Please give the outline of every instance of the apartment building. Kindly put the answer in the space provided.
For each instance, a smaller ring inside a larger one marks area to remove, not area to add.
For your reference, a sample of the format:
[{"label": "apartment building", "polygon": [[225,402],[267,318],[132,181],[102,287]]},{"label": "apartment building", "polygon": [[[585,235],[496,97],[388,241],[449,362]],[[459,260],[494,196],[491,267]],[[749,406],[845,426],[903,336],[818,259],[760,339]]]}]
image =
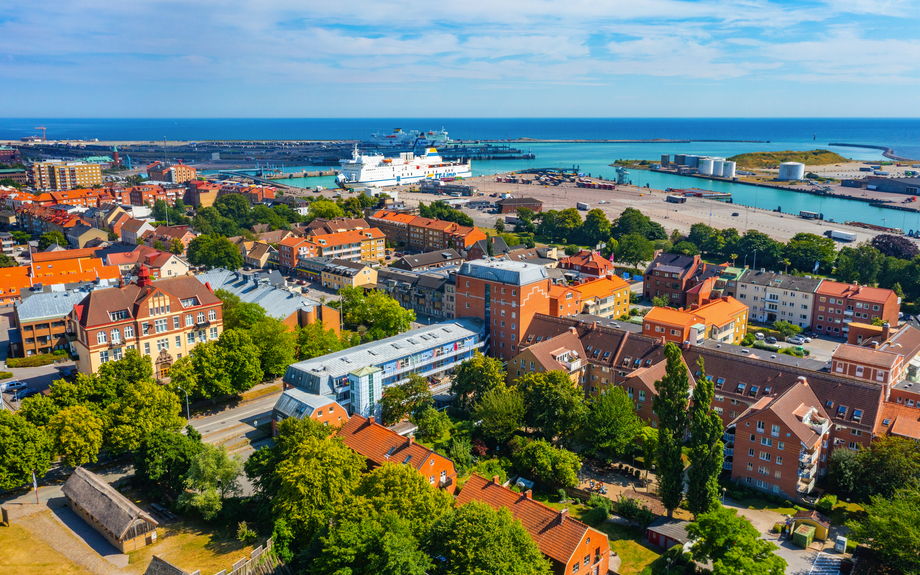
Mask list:
[{"label": "apartment building", "polygon": [[712,277],[720,276],[726,267],[704,263],[699,256],[686,256],[678,254],[659,253],[646,270],[643,280],[643,288],[646,298],[662,297],[668,300],[672,306],[682,308],[687,306],[687,291],[700,284]]},{"label": "apartment building", "polygon": [[322,270],[321,279],[323,287],[339,290],[346,287],[359,287],[374,288],[377,284],[377,270],[363,263],[345,260],[334,259]]},{"label": "apartment building", "polygon": [[306,235],[309,236],[330,234],[348,231],[365,230],[372,228],[364,218],[336,218],[332,219],[316,218],[306,226]]},{"label": "apartment building", "polygon": [[509,385],[522,375],[529,373],[538,373],[554,371],[561,371],[567,374],[574,384],[581,386],[585,383],[587,369],[586,352],[576,329],[573,327],[567,331],[548,339],[534,343],[526,347],[516,356],[512,360],[507,372]]},{"label": "apartment building", "polygon": [[558,263],[558,267],[565,270],[576,272],[581,275],[597,278],[615,274],[615,269],[613,265],[610,261],[591,251],[582,251],[575,255],[561,258]]},{"label": "apartment building", "polygon": [[153,207],[157,201],[164,201],[168,206],[173,206],[177,200],[182,199],[186,192],[186,187],[179,185],[169,185],[164,183],[162,184],[142,184],[131,188],[127,190],[130,204],[136,206],[148,206]]},{"label": "apartment building", "polygon": [[184,198],[184,203],[197,208],[206,207],[212,207],[222,186],[214,182],[206,182],[193,180],[186,183],[186,188]]},{"label": "apartment building", "polygon": [[410,271],[426,271],[451,266],[458,266],[464,261],[462,257],[456,250],[448,248],[447,250],[436,251],[413,255],[406,255],[396,260],[390,267]]},{"label": "apartment building", "polygon": [[82,188],[90,188],[95,185],[103,185],[101,166],[97,164],[84,162],[66,162],[59,160],[51,160],[34,163],[28,166],[28,173],[29,185],[36,190],[47,191],[58,191]]},{"label": "apartment building", "polygon": [[385,260],[385,237],[382,231],[375,228],[364,230],[358,230],[311,236],[304,238],[313,245],[311,256],[331,257],[343,260],[361,262],[379,262]]},{"label": "apartment building", "polygon": [[34,234],[40,235],[52,231],[57,231],[66,236],[70,229],[78,225],[91,225],[91,222],[86,220],[74,213],[70,213],[66,207],[59,206],[53,207],[44,207],[32,205],[24,205],[16,210],[17,218],[22,228]]},{"label": "apartment building", "polygon": [[629,312],[630,291],[629,284],[623,279],[613,275],[608,275],[592,280],[580,282],[576,281],[573,287],[579,292],[582,306],[582,312],[606,318],[617,318]]},{"label": "apartment building", "polygon": [[216,340],[223,331],[221,301],[206,287],[195,278],[189,276],[152,281],[149,271],[144,265],[139,272],[137,282],[113,288],[92,291],[71,311],[70,320],[76,328],[73,346],[78,358],[76,364],[79,371],[88,375],[96,372],[101,364],[121,359],[126,351],[134,349],[151,360],[156,379],[167,378],[173,361],[189,354],[192,348],[199,343]]},{"label": "apartment building", "polygon": [[502,260],[479,260],[462,264],[456,275],[456,313],[458,317],[470,316],[484,320],[490,335],[490,352],[492,356],[507,361],[519,352],[518,346],[534,315],[538,313],[549,314],[550,281],[545,268],[532,264]]},{"label": "apartment building", "polygon": [[70,350],[72,330],[68,325],[68,316],[76,305],[85,297],[86,291],[66,290],[47,293],[27,290],[23,302],[15,305],[13,325],[18,332],[18,341],[10,341],[12,357],[25,357],[51,353],[56,350]]},{"label": "apartment building", "polygon": [[870,324],[877,320],[893,325],[897,325],[900,308],[900,298],[890,289],[871,287],[824,280],[817,288],[814,295],[815,300],[810,318],[815,333],[845,337],[849,330],[849,324],[854,321]]},{"label": "apartment building", "polygon": [[151,164],[146,167],[148,178],[153,181],[176,183],[183,183],[191,180],[195,180],[197,176],[197,170],[193,167],[185,165],[180,162],[176,163],[158,161]]},{"label": "apartment building", "polygon": [[680,344],[687,341],[694,344],[704,339],[710,339],[720,343],[739,344],[746,334],[748,318],[748,307],[729,295],[712,301],[704,299],[702,305],[694,304],[684,310],[655,307],[650,310],[643,319],[643,335],[651,337],[661,337],[668,341]]},{"label": "apartment building", "polygon": [[549,314],[555,317],[564,317],[576,315],[582,313],[581,294],[576,287],[553,284],[550,288],[549,296],[550,302]]},{"label": "apartment building", "polygon": [[815,293],[824,281],[820,278],[799,277],[762,270],[746,270],[737,281],[736,298],[750,308],[750,319],[762,323],[772,323],[779,320],[784,320],[804,328],[811,328],[815,302]]},{"label": "apartment building", "polygon": [[390,268],[384,268],[377,271],[377,290],[386,293],[398,302],[403,308],[412,310],[419,314],[452,320],[455,316],[455,283],[448,273],[442,272],[411,273]]},{"label": "apartment building", "polygon": [[410,248],[425,252],[441,250],[450,248],[458,250],[465,249],[472,244],[477,241],[486,239],[486,235],[475,227],[462,226],[453,222],[420,217],[415,217],[408,223],[408,243]]},{"label": "apartment building", "polygon": [[507,509],[516,520],[520,521],[540,550],[549,559],[553,575],[605,575],[608,571],[610,556],[609,541],[605,534],[569,516],[568,508],[558,511],[532,499],[532,492],[517,493],[501,485],[497,477],[488,480],[474,473],[465,484],[457,498],[458,507],[473,501],[484,503],[497,510]]},{"label": "apartment building", "polygon": [[278,245],[278,255],[280,268],[286,273],[290,273],[297,269],[298,263],[301,259],[317,257],[317,252],[316,245],[306,239],[298,237],[292,237],[282,240]]}]

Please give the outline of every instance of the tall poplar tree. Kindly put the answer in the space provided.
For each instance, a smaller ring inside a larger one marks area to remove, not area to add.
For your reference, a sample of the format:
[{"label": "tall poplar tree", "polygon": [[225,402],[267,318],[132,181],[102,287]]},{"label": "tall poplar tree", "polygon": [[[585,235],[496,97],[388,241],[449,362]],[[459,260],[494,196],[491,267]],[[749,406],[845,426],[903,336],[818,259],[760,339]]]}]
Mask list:
[{"label": "tall poplar tree", "polygon": [[655,382],[656,396],[653,401],[654,410],[659,420],[659,440],[657,457],[659,492],[663,504],[668,512],[668,517],[672,517],[674,509],[678,507],[682,499],[684,466],[682,460],[682,443],[687,427],[689,400],[689,374],[682,360],[680,347],[672,343],[668,343],[665,348],[666,362],[666,372],[663,378]]},{"label": "tall poplar tree", "polygon": [[723,462],[723,444],[721,438],[723,431],[723,425],[720,417],[711,409],[714,396],[714,385],[711,379],[706,377],[703,359],[700,357],[697,362],[700,372],[694,390],[689,414],[690,430],[690,467],[687,474],[687,499],[689,510],[696,517],[711,511],[718,499],[719,487],[717,479]]}]

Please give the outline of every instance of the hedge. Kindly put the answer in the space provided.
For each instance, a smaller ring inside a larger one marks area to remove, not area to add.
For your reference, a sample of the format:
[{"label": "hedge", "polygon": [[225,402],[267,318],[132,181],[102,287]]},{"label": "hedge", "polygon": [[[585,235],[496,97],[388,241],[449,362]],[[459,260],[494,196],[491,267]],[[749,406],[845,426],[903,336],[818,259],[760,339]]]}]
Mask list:
[{"label": "hedge", "polygon": [[3,371],[1,372],[0,373],[0,380],[5,379],[12,378],[14,373]]},{"label": "hedge", "polygon": [[50,354],[43,354],[20,358],[11,358],[7,359],[7,367],[14,368],[39,367],[49,365],[62,357]]}]

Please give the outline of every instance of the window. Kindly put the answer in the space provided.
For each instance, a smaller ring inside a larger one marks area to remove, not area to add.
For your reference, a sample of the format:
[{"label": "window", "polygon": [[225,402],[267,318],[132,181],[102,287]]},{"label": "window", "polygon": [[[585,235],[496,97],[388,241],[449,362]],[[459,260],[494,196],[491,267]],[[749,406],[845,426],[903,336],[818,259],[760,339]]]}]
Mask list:
[{"label": "window", "polygon": [[182,343],[181,336],[175,336],[175,346],[177,349],[181,349]]},{"label": "window", "polygon": [[748,462],[747,465],[747,469],[748,471],[752,471],[753,469],[753,464],[752,462]]},{"label": "window", "polygon": [[769,475],[770,471],[768,467],[764,466],[758,466],[758,472],[761,474],[765,475]]},{"label": "window", "polygon": [[760,452],[758,457],[762,460],[767,461],[771,461],[772,455],[768,452]]},{"label": "window", "polygon": [[856,374],[855,372],[856,377],[862,377],[864,372],[864,367],[862,366],[857,366],[856,369]]},{"label": "window", "polygon": [[202,312],[198,312],[197,317],[197,323],[201,324],[205,322],[205,314]]},{"label": "window", "polygon": [[188,313],[185,317],[185,325],[188,327],[192,326],[194,322],[192,316]]},{"label": "window", "polygon": [[148,356],[150,355],[150,344],[151,343],[147,342],[145,343],[144,344],[144,354]]},{"label": "window", "polygon": [[168,350],[169,348],[169,343],[168,338],[164,338],[156,341],[157,349],[158,352],[164,350]]},{"label": "window", "polygon": [[208,315],[208,319],[211,321],[216,321],[217,317],[216,310],[212,309],[210,309]]},{"label": "window", "polygon": [[850,441],[848,444],[849,449],[853,450],[857,450],[858,448],[858,443],[853,441]]},{"label": "window", "polygon": [[173,319],[173,329],[180,329],[180,320],[179,316],[174,316]]},{"label": "window", "polygon": [[853,416],[853,421],[858,422],[860,421],[863,413],[863,411],[859,409],[854,409]]},{"label": "window", "polygon": [[123,352],[122,348],[115,348],[113,351],[113,360],[116,361],[121,360],[123,357]]},{"label": "window", "polygon": [[[778,447],[777,445],[778,450],[784,450],[784,442],[778,442]],[[780,457],[779,459],[781,459]]]},{"label": "window", "polygon": [[101,331],[97,333],[97,342],[98,344],[102,344],[107,343],[107,337],[106,332],[102,331]]},{"label": "window", "polygon": [[218,337],[218,330],[216,327],[212,327],[211,329],[210,327],[210,339],[217,339]]},{"label": "window", "polygon": [[149,333],[149,324],[148,322],[144,322],[142,325],[142,331],[143,335],[148,335]]},{"label": "window", "polygon": [[109,352],[108,350],[104,350],[99,353],[99,359],[101,364],[107,363],[109,360]]},{"label": "window", "polygon": [[130,325],[124,327],[124,335],[126,339],[135,337],[134,336],[134,327]]},{"label": "window", "polygon": [[763,433],[765,429],[765,425],[763,421],[757,421],[756,425],[758,434],[759,433]]},{"label": "window", "polygon": [[168,326],[167,319],[159,319],[155,320],[155,333],[161,333],[168,331]]},{"label": "window", "polygon": [[780,431],[780,426],[775,424],[774,423],[771,427],[771,435],[774,437],[779,437]]},{"label": "window", "polygon": [[847,411],[847,407],[842,405],[838,407],[836,416],[840,418],[845,418]]},{"label": "window", "polygon": [[755,450],[752,448],[750,448],[749,451],[749,455],[750,457],[754,457],[755,455]]},{"label": "window", "polygon": [[195,336],[194,332],[188,332],[187,335],[187,344],[191,345],[195,343]]},{"label": "window", "polygon": [[761,444],[765,446],[772,447],[772,438],[762,437],[761,440]]}]

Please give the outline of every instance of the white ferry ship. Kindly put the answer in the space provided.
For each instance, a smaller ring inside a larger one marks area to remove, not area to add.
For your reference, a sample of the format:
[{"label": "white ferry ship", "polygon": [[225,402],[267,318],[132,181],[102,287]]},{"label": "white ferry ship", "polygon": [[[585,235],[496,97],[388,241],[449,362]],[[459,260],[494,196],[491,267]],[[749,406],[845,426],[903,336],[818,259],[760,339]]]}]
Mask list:
[{"label": "white ferry ship", "polygon": [[387,158],[382,155],[361,155],[356,148],[351,159],[340,159],[341,171],[336,180],[338,186],[344,188],[362,185],[384,186],[410,184],[426,179],[444,179],[467,178],[472,176],[470,161],[466,159],[465,163],[444,161],[435,148],[427,148],[422,155],[418,156],[411,152],[402,152],[399,157]]}]

